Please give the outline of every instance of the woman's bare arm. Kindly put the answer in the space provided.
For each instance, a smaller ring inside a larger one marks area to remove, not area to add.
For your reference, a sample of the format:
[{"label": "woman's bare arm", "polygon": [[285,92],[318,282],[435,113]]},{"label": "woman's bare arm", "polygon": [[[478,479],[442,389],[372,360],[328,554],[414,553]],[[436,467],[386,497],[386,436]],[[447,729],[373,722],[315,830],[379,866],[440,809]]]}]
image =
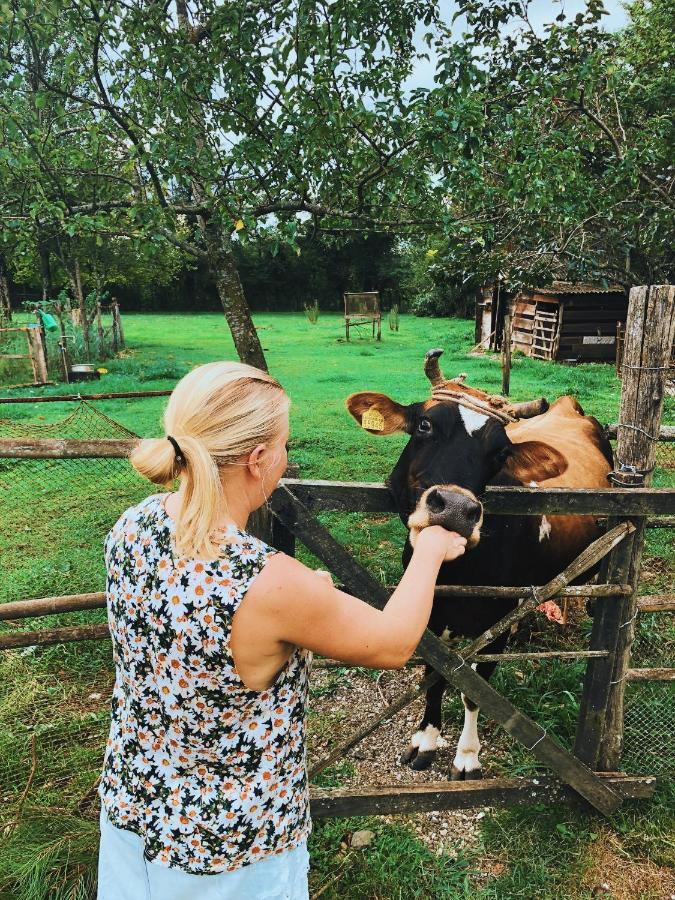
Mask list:
[{"label": "woman's bare arm", "polygon": [[236,614],[232,634],[233,647],[245,667],[256,658],[256,652],[266,658],[280,654],[287,656],[291,644],[350,663],[380,668],[396,668],[404,665],[414,652],[429,619],[437,575],[441,564],[462,554],[466,543],[464,538],[435,526],[421,531],[411,560],[401,581],[382,612],[358,599],[334,588],[328,579],[290,557],[280,554],[271,558],[262,571],[254,580]]}]

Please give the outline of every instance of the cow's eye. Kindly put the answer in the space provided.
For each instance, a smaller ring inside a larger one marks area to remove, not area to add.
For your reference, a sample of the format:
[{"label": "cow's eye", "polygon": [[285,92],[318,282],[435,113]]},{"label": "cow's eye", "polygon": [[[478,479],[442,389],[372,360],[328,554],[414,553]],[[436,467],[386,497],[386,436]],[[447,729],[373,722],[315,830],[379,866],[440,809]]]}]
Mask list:
[{"label": "cow's eye", "polygon": [[417,428],[419,433],[431,433],[432,427],[430,420],[426,418],[422,418],[419,422]]}]

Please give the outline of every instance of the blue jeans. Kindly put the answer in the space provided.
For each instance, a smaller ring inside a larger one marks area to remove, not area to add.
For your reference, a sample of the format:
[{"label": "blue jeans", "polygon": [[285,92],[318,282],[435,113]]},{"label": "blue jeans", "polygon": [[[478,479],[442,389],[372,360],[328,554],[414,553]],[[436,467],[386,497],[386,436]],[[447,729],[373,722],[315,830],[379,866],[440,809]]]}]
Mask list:
[{"label": "blue jeans", "polygon": [[308,880],[309,858],[306,843],[277,856],[273,856],[234,871],[210,875],[191,874],[175,868],[171,868],[145,860],[142,840],[137,834],[113,826],[102,809],[100,820],[101,837],[99,855],[97,900],[308,900]]}]

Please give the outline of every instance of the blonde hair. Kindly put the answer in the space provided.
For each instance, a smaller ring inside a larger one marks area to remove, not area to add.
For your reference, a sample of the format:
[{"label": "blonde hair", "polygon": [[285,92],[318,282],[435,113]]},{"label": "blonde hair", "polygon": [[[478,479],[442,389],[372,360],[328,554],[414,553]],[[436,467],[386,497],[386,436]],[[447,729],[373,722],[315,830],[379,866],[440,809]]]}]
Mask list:
[{"label": "blonde hair", "polygon": [[130,455],[131,464],[141,475],[156,483],[169,487],[178,476],[184,491],[180,508],[176,517],[175,550],[182,557],[214,559],[219,555],[218,542],[213,539],[216,511],[223,498],[219,467],[240,461],[259,444],[275,440],[282,430],[289,408],[289,399],[280,384],[267,373],[245,364],[223,361],[199,366],[181,379],[170,396],[163,418],[165,434],[172,437],[180,447],[183,462],[178,463],[176,450],[167,437],[142,440]]}]

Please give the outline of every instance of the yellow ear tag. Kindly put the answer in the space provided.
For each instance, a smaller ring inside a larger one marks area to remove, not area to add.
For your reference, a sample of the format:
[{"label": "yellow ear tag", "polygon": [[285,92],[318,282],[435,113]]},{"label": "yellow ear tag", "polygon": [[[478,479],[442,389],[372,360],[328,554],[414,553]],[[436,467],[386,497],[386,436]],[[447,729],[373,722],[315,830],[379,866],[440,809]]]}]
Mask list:
[{"label": "yellow ear tag", "polygon": [[384,416],[374,407],[372,407],[364,413],[363,413],[361,422],[362,428],[373,431],[383,432],[385,423]]}]

